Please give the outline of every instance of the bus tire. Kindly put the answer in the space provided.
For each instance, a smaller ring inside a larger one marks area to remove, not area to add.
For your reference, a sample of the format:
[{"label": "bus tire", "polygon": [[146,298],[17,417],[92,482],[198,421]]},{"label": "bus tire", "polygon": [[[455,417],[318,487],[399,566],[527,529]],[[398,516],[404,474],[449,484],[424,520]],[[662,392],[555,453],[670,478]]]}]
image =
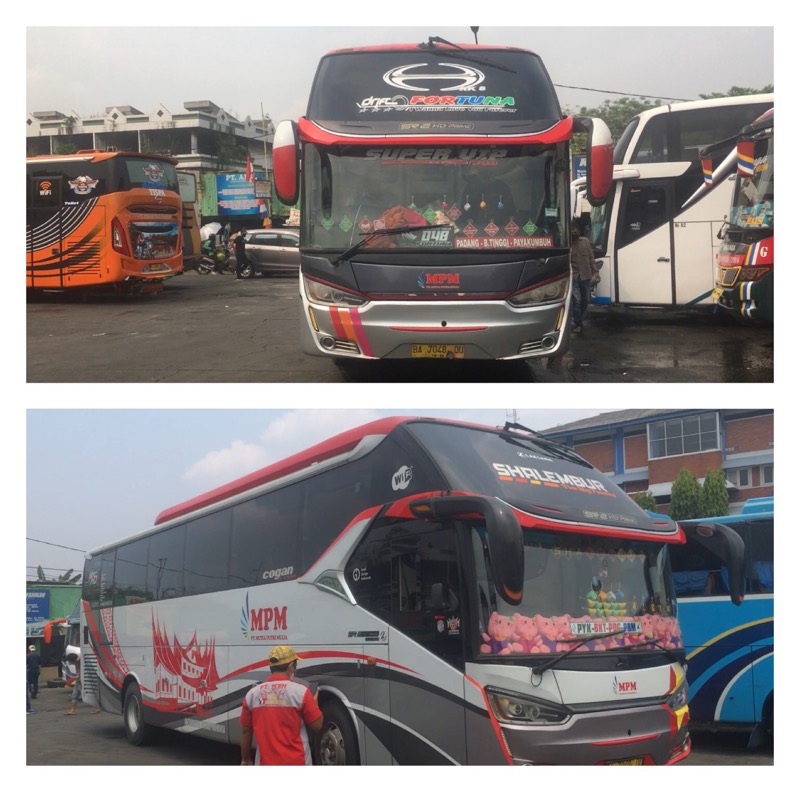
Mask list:
[{"label": "bus tire", "polygon": [[144,716],[144,708],[141,693],[137,683],[131,682],[125,690],[123,708],[123,720],[127,740],[133,745],[140,746],[149,744],[153,738],[153,728],[145,723]]},{"label": "bus tire", "polygon": [[345,707],[338,700],[329,700],[323,702],[320,707],[323,714],[323,722],[321,730],[315,734],[314,747],[314,756],[315,764],[322,765],[360,765],[356,732],[351,719]]}]

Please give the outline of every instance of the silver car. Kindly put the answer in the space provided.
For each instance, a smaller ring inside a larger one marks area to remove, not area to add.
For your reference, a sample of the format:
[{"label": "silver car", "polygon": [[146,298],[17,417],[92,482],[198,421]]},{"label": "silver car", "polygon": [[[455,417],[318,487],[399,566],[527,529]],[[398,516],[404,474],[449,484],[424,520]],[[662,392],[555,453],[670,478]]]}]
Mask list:
[{"label": "silver car", "polygon": [[295,230],[285,229],[262,228],[245,231],[245,250],[248,261],[242,273],[245,278],[253,277],[257,273],[264,275],[275,272],[298,271],[300,262],[299,243],[299,232]]}]

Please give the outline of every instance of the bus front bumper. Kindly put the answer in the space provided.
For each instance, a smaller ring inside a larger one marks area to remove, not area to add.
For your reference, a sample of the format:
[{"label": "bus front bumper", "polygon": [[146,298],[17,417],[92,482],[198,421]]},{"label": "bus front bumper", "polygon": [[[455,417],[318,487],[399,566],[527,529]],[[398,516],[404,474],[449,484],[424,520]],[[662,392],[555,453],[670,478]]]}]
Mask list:
[{"label": "bus front bumper", "polygon": [[303,295],[301,324],[304,350],[307,354],[358,359],[398,359],[429,358],[481,360],[504,360],[558,356],[567,351],[569,338],[568,303],[518,309],[503,301],[425,302],[372,302],[360,307],[335,306],[312,304]]}]

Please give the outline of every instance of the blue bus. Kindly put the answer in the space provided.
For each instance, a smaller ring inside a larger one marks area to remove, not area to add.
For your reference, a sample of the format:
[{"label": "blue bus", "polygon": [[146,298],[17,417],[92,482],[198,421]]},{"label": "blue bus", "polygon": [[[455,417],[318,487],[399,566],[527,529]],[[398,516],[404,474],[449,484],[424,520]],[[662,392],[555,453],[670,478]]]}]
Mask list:
[{"label": "blue bus", "polygon": [[738,607],[732,603],[728,591],[727,568],[720,565],[718,557],[704,551],[703,545],[695,542],[669,548],[679,615],[688,665],[687,677],[690,687],[690,718],[696,726],[752,728],[749,747],[756,748],[772,738],[774,724],[774,588],[773,579],[774,557],[774,505],[772,497],[748,499],[740,514],[685,522],[681,525],[710,522],[727,525],[739,534],[745,543],[747,575],[743,601]]}]

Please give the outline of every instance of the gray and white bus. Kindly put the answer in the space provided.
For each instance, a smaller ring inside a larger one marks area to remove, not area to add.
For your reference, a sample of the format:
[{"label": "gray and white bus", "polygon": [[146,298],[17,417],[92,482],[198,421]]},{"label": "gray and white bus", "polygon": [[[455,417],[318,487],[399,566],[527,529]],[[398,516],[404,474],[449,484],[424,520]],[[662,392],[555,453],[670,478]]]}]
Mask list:
[{"label": "gray and white bus", "polygon": [[421,44],[355,48],[327,53],[320,61],[305,117],[277,125],[273,148],[275,188],[282,203],[301,206],[300,249],[301,341],[305,353],[350,359],[417,358],[516,359],[558,355],[566,350],[569,337],[570,266],[569,261],[569,143],[575,133],[588,132],[589,201],[601,204],[611,184],[611,135],[604,121],[563,116],[552,82],[539,56],[521,48],[450,44],[435,37]]},{"label": "gray and white bus", "polygon": [[292,644],[302,657],[298,675],[317,688],[325,723],[313,746],[317,764],[672,764],[690,752],[684,655],[667,548],[693,533],[728,566],[732,600],[741,596],[742,541],[723,526],[705,525],[682,530],[670,518],[645,514],[621,489],[568,448],[513,423],[496,428],[445,420],[393,417],[366,424],[159,514],[152,529],[92,551],[86,559],[83,596],[82,665],[84,697],[89,703],[122,715],[128,738],[136,745],[152,739],[161,727],[237,744],[240,738],[238,717],[245,692],[268,674],[268,651],[275,644]]}]

